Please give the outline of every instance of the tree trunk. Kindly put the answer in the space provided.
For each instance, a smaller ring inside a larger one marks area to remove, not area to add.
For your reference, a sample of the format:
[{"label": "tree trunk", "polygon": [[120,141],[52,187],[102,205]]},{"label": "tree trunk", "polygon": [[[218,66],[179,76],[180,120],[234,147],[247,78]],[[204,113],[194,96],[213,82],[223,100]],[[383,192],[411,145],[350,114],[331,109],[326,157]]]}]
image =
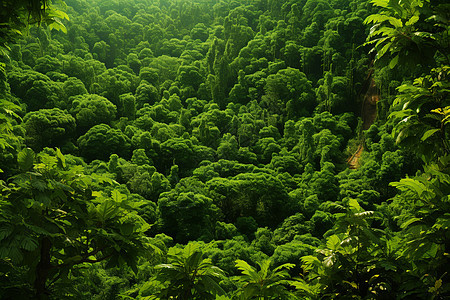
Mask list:
[{"label": "tree trunk", "polygon": [[48,298],[48,292],[46,288],[46,284],[48,276],[49,271],[51,268],[50,255],[50,251],[52,246],[51,242],[49,238],[46,237],[41,240],[40,245],[40,260],[36,268],[36,276],[34,284],[36,295],[36,299],[43,300]]}]

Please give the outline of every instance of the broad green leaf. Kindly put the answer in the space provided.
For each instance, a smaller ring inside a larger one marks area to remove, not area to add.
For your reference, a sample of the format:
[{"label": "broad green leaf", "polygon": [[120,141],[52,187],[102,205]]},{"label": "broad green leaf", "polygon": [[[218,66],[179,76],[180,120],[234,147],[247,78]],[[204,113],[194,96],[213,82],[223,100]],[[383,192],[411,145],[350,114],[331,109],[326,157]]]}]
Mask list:
[{"label": "broad green leaf", "polygon": [[98,198],[103,198],[103,196],[101,192],[97,191],[93,191],[92,194],[93,197]]},{"label": "broad green leaf", "polygon": [[[202,276],[200,279],[200,280],[208,289],[213,291],[217,294],[221,294],[221,295],[225,294],[225,292],[220,286],[216,280],[211,276]],[[227,299],[226,297],[225,299]]]},{"label": "broad green leaf", "polygon": [[395,187],[401,190],[410,190],[414,192],[420,196],[423,192],[427,190],[425,186],[425,185],[418,181],[410,178],[407,178],[400,180],[400,182],[391,182],[390,185]]},{"label": "broad green leaf", "polygon": [[11,226],[7,226],[9,227],[1,227],[0,230],[0,241],[1,241],[9,236],[10,236],[13,231],[13,227]]},{"label": "broad green leaf", "polygon": [[187,259],[186,261],[186,265],[191,268],[197,268],[197,266],[199,266],[203,256],[201,251],[196,251],[190,255]]},{"label": "broad green leaf", "polygon": [[334,251],[337,250],[341,242],[341,240],[337,235],[333,235],[329,237],[326,244],[327,248]]},{"label": "broad green leaf", "polygon": [[242,272],[242,274],[250,276],[252,278],[256,278],[258,277],[257,273],[253,267],[249,265],[246,261],[241,260],[237,260],[234,262],[236,262],[235,266]]},{"label": "broad green leaf", "polygon": [[388,3],[388,7],[386,8],[390,8],[394,10],[398,15],[402,17],[404,15],[405,11],[405,9],[400,4],[398,0],[390,0]]},{"label": "broad green leaf", "polygon": [[289,270],[295,267],[295,264],[291,263],[286,263],[274,269],[273,272],[276,272],[282,269],[287,269]]},{"label": "broad green leaf", "polygon": [[135,231],[139,232],[143,232],[143,233],[149,230],[152,226],[153,225],[146,223],[142,223],[144,224],[139,224],[139,226]]},{"label": "broad green leaf", "polygon": [[414,24],[419,20],[419,16],[412,16],[405,24],[406,26],[410,26]]},{"label": "broad green leaf", "polygon": [[110,200],[108,200],[104,202],[97,206],[97,210],[99,214],[100,220],[103,222],[107,220],[116,216],[118,212],[118,209],[114,202]]},{"label": "broad green leaf", "polygon": [[66,167],[65,158],[63,154],[61,152],[59,148],[57,148],[56,151],[56,155],[58,159],[58,161],[62,168],[65,168]]},{"label": "broad green leaf", "polygon": [[20,168],[23,171],[27,171],[31,169],[32,169],[34,161],[35,155],[34,151],[30,148],[26,148],[21,151],[18,154],[17,160]]},{"label": "broad green leaf", "polygon": [[389,19],[389,17],[384,15],[376,14],[372,14],[374,15],[370,15],[364,20],[364,24],[376,23],[380,23],[385,21]]},{"label": "broad green leaf", "polygon": [[441,131],[439,130],[441,129],[431,129],[427,131],[423,134],[423,135],[421,139],[421,141],[425,141],[426,140],[430,137],[437,132]]},{"label": "broad green leaf", "polygon": [[126,223],[125,224],[121,224],[119,227],[121,234],[127,236],[131,235],[133,233],[134,225],[135,224]]},{"label": "broad green leaf", "polygon": [[126,195],[121,194],[118,190],[113,190],[111,194],[112,200],[117,203],[121,203],[122,201],[126,199]]},{"label": "broad green leaf", "polygon": [[54,21],[48,25],[50,26],[48,26],[50,30],[54,30],[53,29],[67,33],[67,29],[63,23],[58,19],[54,18],[56,19],[51,20]]},{"label": "broad green leaf", "polygon": [[297,281],[293,281],[289,283],[293,286],[297,289],[302,290],[309,292],[311,291],[310,285],[305,282]]},{"label": "broad green leaf", "polygon": [[0,258],[8,258],[12,259],[13,262],[18,263],[23,260],[23,256],[20,250],[16,247],[12,247],[9,245],[0,245]]},{"label": "broad green leaf", "polygon": [[56,18],[69,20],[69,17],[67,13],[58,9],[54,8],[56,7],[51,7],[49,12],[49,16],[52,17],[56,17]]},{"label": "broad green leaf", "polygon": [[361,209],[361,208],[357,200],[352,198],[351,198],[348,203],[351,209],[353,210],[360,211]]},{"label": "broad green leaf", "polygon": [[382,50],[379,50],[377,54],[377,58],[379,59],[390,49],[391,45],[391,43],[388,43],[384,45],[381,49]]},{"label": "broad green leaf", "polygon": [[302,268],[307,269],[305,270],[310,270],[315,266],[319,266],[320,264],[320,262],[318,258],[314,256],[310,255],[306,256],[304,256],[301,258],[302,264]]},{"label": "broad green leaf", "polygon": [[266,259],[259,263],[258,263],[260,267],[260,272],[259,270],[260,277],[265,278],[266,278],[270,267],[271,261],[267,259]]},{"label": "broad green leaf", "polygon": [[390,61],[389,66],[389,68],[392,69],[397,65],[399,58],[399,54],[398,54]]},{"label": "broad green leaf", "polygon": [[402,223],[400,227],[403,229],[407,227],[413,223],[417,222],[422,220],[422,218],[412,218],[407,221],[403,223]]},{"label": "broad green leaf", "polygon": [[30,237],[24,237],[21,241],[20,248],[21,248],[28,251],[34,251],[36,248],[37,250],[38,245],[36,241]]},{"label": "broad green leaf", "polygon": [[385,8],[388,6],[389,2],[388,0],[372,0],[371,2],[373,5]]},{"label": "broad green leaf", "polygon": [[403,27],[403,22],[399,19],[392,17],[391,16],[388,20],[390,24],[397,28],[399,28]]}]

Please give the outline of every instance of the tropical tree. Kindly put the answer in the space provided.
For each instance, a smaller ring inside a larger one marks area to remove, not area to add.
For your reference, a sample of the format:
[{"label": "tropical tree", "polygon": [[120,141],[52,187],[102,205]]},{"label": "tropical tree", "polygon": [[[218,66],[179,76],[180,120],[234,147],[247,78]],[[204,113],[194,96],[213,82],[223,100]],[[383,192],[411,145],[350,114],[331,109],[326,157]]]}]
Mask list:
[{"label": "tropical tree", "polygon": [[406,178],[390,184],[399,190],[399,194],[394,198],[390,207],[397,216],[396,220],[399,226],[403,230],[399,233],[401,245],[399,255],[412,262],[405,271],[400,288],[410,297],[444,299],[450,296],[450,279],[446,266],[450,264],[448,253],[450,246],[450,206],[449,202],[450,188],[450,155],[440,157],[436,162],[425,166],[424,174],[410,178]]},{"label": "tropical tree", "polygon": [[[20,107],[12,102],[8,101],[1,97],[0,100],[0,155],[3,163],[3,158],[11,151],[15,152],[14,147],[19,143],[20,139],[13,132],[13,123],[15,119],[20,119],[20,116],[16,112],[20,111]],[[0,174],[7,170],[2,169],[5,165],[0,168]],[[1,75],[1,69],[0,72]]]},{"label": "tropical tree", "polygon": [[219,268],[213,265],[211,259],[207,258],[201,249],[200,244],[196,243],[190,243],[182,249],[174,247],[169,249],[167,256],[167,263],[155,266],[159,271],[156,279],[161,282],[167,285],[158,295],[152,296],[146,299],[170,299],[191,300],[216,299],[216,295],[222,295],[225,293],[219,284],[220,280],[224,278],[224,272]]},{"label": "tropical tree", "polygon": [[396,125],[394,131],[397,142],[409,147],[420,149],[419,154],[424,161],[428,162],[441,156],[450,154],[449,130],[450,86],[450,66],[444,66],[433,69],[430,74],[422,77],[416,78],[413,83],[405,83],[398,88],[399,93],[394,102],[394,107],[395,111],[391,113],[389,117],[393,120]]},{"label": "tropical tree", "polygon": [[[375,5],[382,8],[381,13],[368,16],[365,21],[365,24],[373,24],[368,37],[371,40],[365,44],[374,45],[373,51],[377,52],[375,58],[376,61],[389,60],[389,68],[393,68],[398,64],[404,66],[408,65],[413,66],[419,62],[425,66],[433,59],[436,52],[443,56],[447,64],[450,63],[449,57],[448,40],[448,17],[445,12],[449,9],[444,5],[433,3],[429,0],[410,0],[406,1],[398,0],[375,0],[371,2]],[[426,21],[432,22],[434,26],[433,30],[426,29],[433,27],[427,26]],[[427,10],[433,13],[430,15],[423,15]]]},{"label": "tropical tree", "polygon": [[[7,56],[11,49],[8,44],[15,41],[18,37],[22,35],[22,31],[27,30],[30,25],[39,25],[42,23],[49,25],[50,29],[56,29],[66,32],[66,29],[61,20],[68,19],[68,15],[53,4],[51,0],[6,0],[2,2],[2,8],[0,12],[0,18],[1,22],[0,31],[0,56]],[[17,105],[11,102],[10,91],[7,82],[5,62],[1,61],[0,64],[0,153],[2,157],[5,149],[13,149],[12,145],[18,142],[17,136],[12,132],[13,127],[12,124],[15,119],[20,119],[17,113],[20,109]],[[65,7],[64,0],[58,0],[60,6]],[[0,168],[0,173],[4,172]]]},{"label": "tropical tree", "polygon": [[393,245],[392,241],[380,238],[381,234],[387,234],[383,231],[370,227],[374,212],[364,210],[355,199],[349,199],[344,207],[334,203],[335,209],[342,211],[335,215],[336,223],[333,229],[335,234],[328,236],[325,247],[316,249],[316,254],[302,257],[302,267],[305,271],[304,277],[293,283],[296,288],[300,290],[300,294],[311,299],[318,299],[322,296],[334,298],[355,297],[375,297],[373,296],[385,297],[393,293],[396,265],[392,263],[396,258],[393,251],[387,245]]},{"label": "tropical tree", "polygon": [[275,268],[271,269],[272,262],[270,259],[266,259],[261,262],[258,262],[259,270],[251,266],[246,262],[242,260],[236,260],[236,267],[240,270],[242,274],[238,276],[238,280],[241,286],[237,292],[236,299],[257,299],[261,300],[278,299],[296,299],[286,287],[291,283],[290,279],[289,270],[295,267],[295,265],[291,263],[283,264]]},{"label": "tropical tree", "polygon": [[115,118],[117,110],[116,105],[112,104],[109,100],[101,96],[94,94],[85,94],[83,95],[76,96],[72,98],[71,108],[69,111],[76,120],[77,124],[77,130],[82,134],[86,133],[89,129],[95,125],[102,124],[110,124]]},{"label": "tropical tree", "polygon": [[80,266],[105,261],[111,266],[127,263],[135,270],[138,255],[150,251],[150,239],[143,234],[151,227],[135,211],[143,203],[130,201],[127,196],[115,190],[110,193],[95,191],[95,184],[113,185],[112,181],[106,177],[96,176],[86,176],[81,166],[69,164],[59,150],[42,152],[36,155],[31,149],[27,148],[18,153],[18,163],[21,173],[13,177],[10,183],[1,182],[0,222],[0,260],[2,264],[11,266],[5,271],[0,272],[1,279],[0,298],[9,298],[21,296],[10,292],[21,282],[10,282],[9,278],[19,270],[27,274],[22,293],[28,289],[29,295],[34,294],[35,299],[47,299],[52,292],[53,285],[57,282],[69,278],[71,269]]},{"label": "tropical tree", "polygon": [[110,155],[115,153],[123,157],[130,157],[130,139],[118,129],[114,129],[105,124],[100,124],[92,127],[82,136],[77,140],[81,155],[88,160],[100,159],[107,160]]},{"label": "tropical tree", "polygon": [[61,147],[70,140],[70,139],[74,134],[76,125],[75,120],[71,115],[57,108],[51,109],[42,109],[38,111],[33,111],[27,114],[23,119],[23,126],[26,131],[26,144],[36,150],[40,150],[45,147],[57,146]]}]

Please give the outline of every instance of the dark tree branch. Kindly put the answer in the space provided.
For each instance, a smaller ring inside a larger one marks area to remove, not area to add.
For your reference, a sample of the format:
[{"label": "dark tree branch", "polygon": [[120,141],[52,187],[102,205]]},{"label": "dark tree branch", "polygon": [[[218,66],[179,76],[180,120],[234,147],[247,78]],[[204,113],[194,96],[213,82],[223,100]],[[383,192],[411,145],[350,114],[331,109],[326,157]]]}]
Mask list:
[{"label": "dark tree branch", "polygon": [[112,253],[101,257],[102,258],[94,259],[90,259],[89,257],[93,256],[100,252],[101,252],[107,248],[105,247],[97,249],[96,249],[86,254],[80,259],[76,261],[69,263],[64,263],[53,266],[55,268],[61,268],[68,267],[84,263],[97,263],[110,258],[114,255]]}]

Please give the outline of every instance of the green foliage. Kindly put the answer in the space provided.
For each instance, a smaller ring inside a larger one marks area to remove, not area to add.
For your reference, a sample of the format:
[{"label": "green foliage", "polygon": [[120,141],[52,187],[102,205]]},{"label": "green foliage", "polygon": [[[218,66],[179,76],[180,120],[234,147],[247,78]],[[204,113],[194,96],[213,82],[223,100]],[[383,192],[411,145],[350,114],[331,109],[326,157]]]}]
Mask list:
[{"label": "green foliage", "polygon": [[109,124],[115,119],[117,111],[116,106],[107,99],[101,96],[93,94],[86,94],[73,97],[70,112],[75,118],[77,122],[77,128],[80,133],[84,133],[88,130],[95,125],[102,124]]},{"label": "green foliage", "polygon": [[294,267],[296,265],[288,263],[272,269],[271,266],[271,260],[265,260],[259,263],[259,270],[256,269],[243,260],[236,260],[236,266],[242,273],[238,278],[241,284],[241,286],[238,292],[238,299],[292,299],[292,295],[288,290],[286,285],[290,283],[288,270]]},{"label": "green foliage", "polygon": [[[120,95],[135,91],[137,87],[138,77],[133,73],[131,69],[125,68],[118,68],[109,69],[104,72],[97,77],[97,85],[95,85],[95,88],[91,88],[94,92],[110,100],[113,104],[118,105],[120,104],[119,97]],[[119,110],[122,108],[120,106]]]},{"label": "green foliage", "polygon": [[396,124],[394,131],[396,137],[396,141],[410,147],[412,145],[418,145],[419,153],[424,161],[428,162],[435,159],[440,156],[445,155],[450,153],[450,146],[448,142],[449,130],[448,126],[446,109],[449,105],[449,90],[450,66],[444,66],[440,68],[433,69],[429,75],[415,79],[413,84],[405,83],[398,88],[399,94],[394,102],[395,111],[389,116]]},{"label": "green foliage", "polygon": [[105,124],[92,126],[87,132],[87,133],[80,137],[77,142],[82,156],[89,160],[92,160],[98,158],[105,160],[112,154],[117,154],[123,157],[129,157],[130,145],[130,139],[118,129],[114,129]]},{"label": "green foliage", "polygon": [[220,295],[225,293],[219,284],[220,280],[224,277],[224,272],[219,268],[213,265],[210,259],[205,257],[201,249],[200,244],[194,243],[189,243],[184,249],[170,248],[167,254],[167,263],[155,266],[159,270],[156,279],[163,283],[167,282],[167,285],[157,296],[145,298],[148,299],[168,299],[174,297],[177,299],[183,299],[187,300],[194,299],[216,299],[214,295]]},{"label": "green foliage", "polygon": [[[135,211],[142,203],[130,201],[127,196],[116,190],[106,195],[93,189],[94,184],[99,183],[113,185],[112,181],[106,177],[85,175],[81,166],[68,165],[60,150],[43,152],[35,155],[31,149],[23,149],[18,156],[18,164],[23,172],[15,176],[9,185],[2,183],[2,196],[0,220],[0,237],[1,241],[0,258],[11,266],[11,273],[17,265],[24,267],[30,274],[26,279],[33,287],[38,299],[53,289],[54,283],[67,277],[70,270],[80,265],[106,261],[112,265],[128,263],[132,268],[136,267],[137,254],[151,251],[149,240],[144,234],[150,227]],[[14,289],[14,285],[2,287],[2,291]],[[2,272],[2,276],[8,275]]]},{"label": "green foliage", "polygon": [[304,293],[313,299],[322,295],[329,295],[333,297],[346,297],[353,295],[367,296],[372,295],[386,295],[390,282],[389,274],[386,274],[386,258],[380,248],[385,242],[378,237],[379,231],[371,228],[369,221],[374,212],[363,210],[355,199],[349,199],[346,207],[340,207],[344,212],[336,214],[337,221],[335,227],[335,234],[328,237],[324,248],[317,249],[315,255],[304,256],[301,260],[303,269],[307,272],[307,280],[311,283],[307,285],[304,280],[293,284]]},{"label": "green foliage", "polygon": [[136,101],[137,107],[138,109],[143,107],[145,103],[154,104],[160,100],[160,96],[158,91],[156,87],[146,81],[142,80],[137,88],[136,93]]},{"label": "green foliage", "polygon": [[[373,39],[366,44],[374,44],[374,49],[377,53],[375,59],[382,60],[385,56],[389,56],[388,64],[391,69],[398,65],[414,65],[419,62],[425,65],[430,62],[437,51],[446,58],[446,62],[449,63],[448,52],[448,46],[444,46],[448,39],[448,20],[445,15],[448,11],[448,7],[439,5],[430,5],[429,0],[401,1],[375,0],[371,2],[377,6],[382,8],[382,13],[370,15],[366,18],[365,24],[373,24],[368,38]],[[429,30],[430,26],[426,26],[425,21],[430,21],[434,23],[436,30]]]},{"label": "green foliage", "polygon": [[282,183],[276,178],[268,174],[260,173],[243,173],[229,179],[219,178],[214,178],[207,183],[208,187],[218,206],[225,215],[225,220],[231,222],[235,222],[239,216],[250,216],[254,218],[259,226],[268,226],[275,227],[290,213],[294,206],[290,202]]},{"label": "green foliage", "polygon": [[[253,1],[147,0],[107,1],[69,1],[66,36],[43,26],[30,30],[1,58],[0,69],[0,245],[0,298],[77,299],[392,299],[444,299],[449,297],[448,256],[448,125],[449,121],[448,84],[448,5],[445,1],[387,0],[317,1]],[[9,42],[30,23],[65,19],[65,15],[55,12],[55,1],[8,1],[1,14],[0,43]],[[377,52],[372,69],[370,47]],[[357,150],[352,157],[350,170],[346,160]]]},{"label": "green foliage", "polygon": [[174,190],[161,194],[158,203],[158,207],[160,214],[162,231],[174,237],[176,241],[182,242],[186,242],[190,240],[203,239],[211,239],[214,229],[215,220],[217,219],[218,210],[216,205],[214,205],[212,199],[201,194],[195,194],[192,192],[177,192]]},{"label": "green foliage", "polygon": [[[373,23],[374,25],[371,29],[369,38],[377,38],[368,43],[375,44],[374,48],[377,52],[376,59],[380,60],[387,52],[390,57],[389,67],[394,68],[399,62],[404,65],[406,50],[410,56],[411,49],[414,56],[408,59],[415,60],[423,58],[422,52],[427,50],[430,51],[429,46],[424,44],[424,37],[426,37],[425,33],[414,34],[416,30],[415,24],[419,21],[419,10],[423,5],[423,1],[408,1],[404,2],[398,1],[381,1],[373,1],[374,4],[385,9],[383,14],[379,14],[371,15],[365,19],[365,24]],[[428,47],[422,50],[423,45]],[[433,55],[424,55],[428,57]],[[420,43],[420,47],[416,46]]]},{"label": "green foliage", "polygon": [[23,103],[26,103],[29,112],[30,111],[37,110],[43,108],[49,108],[58,107],[58,96],[60,93],[61,88],[46,75],[30,70],[23,70],[18,68],[8,73],[8,80],[10,84],[11,91],[14,95],[23,99]]},{"label": "green foliage", "polygon": [[166,192],[170,190],[170,184],[168,179],[163,175],[157,172],[155,172],[155,168],[144,164],[143,166],[138,167],[132,178],[127,182],[127,186],[129,187],[130,191],[137,193],[149,200],[157,201],[161,193]]},{"label": "green foliage", "polygon": [[[0,150],[3,156],[6,151],[5,150],[13,148],[13,145],[17,142],[18,138],[13,133],[13,122],[15,118],[20,118],[15,111],[19,110],[18,106],[4,99],[0,99]],[[0,173],[3,172],[0,167]]]},{"label": "green foliage", "polygon": [[26,114],[23,120],[23,125],[26,131],[26,143],[35,150],[40,150],[47,146],[56,146],[63,147],[65,143],[69,142],[74,135],[76,126],[74,118],[69,114],[57,108],[51,109],[43,109]]},{"label": "green foliage", "polygon": [[[53,5],[52,1],[45,0],[41,0],[23,1],[25,0],[15,1],[8,0],[3,2],[3,8],[0,17],[2,21],[2,27],[0,33],[0,54],[5,54],[4,49],[9,49],[7,44],[15,39],[22,34],[22,31],[27,30],[28,26],[44,24],[48,25],[50,29],[60,30],[67,33],[67,29],[61,21],[65,19],[69,19],[68,15],[63,11],[58,9],[58,6]],[[64,5],[63,0],[58,3]]]},{"label": "green foliage", "polygon": [[267,107],[269,112],[274,113],[281,113],[280,109],[285,108],[290,111],[287,112],[290,118],[294,118],[298,116],[308,116],[315,106],[311,84],[308,80],[305,74],[296,69],[289,68],[278,71],[276,74],[269,75],[267,78],[265,87],[266,97],[262,98],[263,105]]},{"label": "green foliage", "polygon": [[[404,283],[403,288],[411,294],[425,295],[428,293],[435,296],[447,293],[450,286],[448,279],[444,278],[447,271],[444,266],[448,264],[448,257],[445,252],[450,238],[448,228],[450,224],[448,198],[450,191],[450,177],[448,173],[449,157],[444,155],[436,163],[426,166],[424,174],[411,178],[406,178],[392,184],[401,192],[393,199],[392,206],[393,211],[403,211],[397,218],[398,225],[403,229],[402,234],[404,245],[401,249],[401,255],[414,262],[415,267],[410,267],[411,277]],[[422,290],[414,288],[411,284],[414,280],[420,280],[423,286]],[[418,270],[429,274],[428,278],[420,277]]]},{"label": "green foliage", "polygon": [[73,96],[88,94],[86,87],[80,79],[73,77],[69,77],[65,82],[64,80],[63,88],[64,96],[69,100]]}]

